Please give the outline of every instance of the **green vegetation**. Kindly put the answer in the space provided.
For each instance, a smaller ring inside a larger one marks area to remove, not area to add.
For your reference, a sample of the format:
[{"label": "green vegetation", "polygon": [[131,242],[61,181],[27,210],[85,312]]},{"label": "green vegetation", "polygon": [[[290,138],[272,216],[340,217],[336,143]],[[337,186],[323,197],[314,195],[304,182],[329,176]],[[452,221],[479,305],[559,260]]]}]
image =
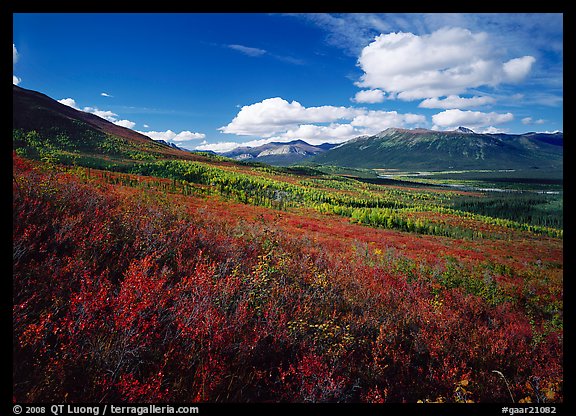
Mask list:
[{"label": "green vegetation", "polygon": [[98,133],[93,130],[87,129],[83,130],[81,135],[72,137],[64,131],[55,128],[48,133],[42,134],[35,130],[26,131],[19,129],[13,129],[13,147],[18,155],[47,162],[84,166],[106,169],[115,169],[138,162],[155,160],[161,156],[157,151],[159,146],[154,143],[147,144],[135,143],[128,140],[105,133]]},{"label": "green vegetation", "polygon": [[[172,191],[188,194],[198,185],[203,186],[199,192],[216,195],[243,203],[283,210],[295,208],[312,208],[320,213],[344,216],[354,222],[370,226],[424,234],[463,238],[499,238],[497,232],[486,232],[482,225],[491,225],[558,237],[563,235],[562,224],[561,196],[512,194],[485,196],[472,196],[446,191],[439,192],[432,188],[404,189],[393,188],[335,175],[325,175],[304,177],[291,174],[289,169],[260,166],[242,170],[228,169],[202,162],[165,160],[135,164],[128,171],[133,174],[173,179]],[[479,224],[475,229],[470,229],[470,221]],[[426,215],[428,213],[442,214],[443,218]],[[465,225],[460,220],[468,220]]]},{"label": "green vegetation", "polygon": [[547,194],[523,193],[500,193],[497,195],[491,195],[483,198],[473,197],[463,197],[455,199],[452,204],[453,209],[499,218],[511,220],[532,225],[556,228],[560,229],[563,228],[563,214],[562,199],[561,195]]},{"label": "green vegetation", "polygon": [[[559,237],[563,235],[562,194],[543,194],[512,192],[500,193],[491,192],[469,195],[432,186],[445,180],[424,179],[392,180],[375,177],[374,171],[362,169],[345,169],[326,167],[274,167],[259,163],[236,163],[220,156],[207,153],[203,155],[204,161],[167,160],[152,152],[155,143],[147,144],[136,143],[108,134],[97,134],[91,130],[86,130],[84,135],[73,140],[65,133],[56,129],[50,135],[42,136],[35,130],[25,132],[21,129],[13,129],[13,141],[15,150],[18,155],[51,163],[59,163],[150,176],[173,179],[172,192],[214,194],[243,203],[283,210],[297,208],[311,208],[321,213],[347,217],[353,222],[370,226],[424,234],[463,238],[499,238],[496,232],[487,232],[484,226],[491,225]],[[471,229],[470,221],[478,224]],[[442,214],[436,217],[428,213]]]}]

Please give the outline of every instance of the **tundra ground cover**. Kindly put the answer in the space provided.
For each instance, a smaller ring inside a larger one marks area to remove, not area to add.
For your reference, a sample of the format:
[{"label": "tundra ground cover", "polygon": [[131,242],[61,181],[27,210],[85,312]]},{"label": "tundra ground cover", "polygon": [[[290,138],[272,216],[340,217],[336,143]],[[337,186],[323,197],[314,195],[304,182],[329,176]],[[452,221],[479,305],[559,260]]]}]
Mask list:
[{"label": "tundra ground cover", "polygon": [[[230,175],[216,165],[186,164],[183,176],[167,175],[167,170],[151,171],[158,163],[143,164],[132,174],[60,167],[34,162],[13,155],[13,396],[19,402],[69,401],[234,402],[413,402],[420,401],[479,402],[528,401],[563,402],[563,246],[560,232],[538,225],[500,222],[450,209],[450,193],[417,189],[400,189],[356,183],[349,179],[297,177],[285,172],[242,168]],[[373,213],[396,215],[405,221],[405,226],[386,226],[368,221]],[[425,224],[450,224],[449,232],[428,232]]]}]

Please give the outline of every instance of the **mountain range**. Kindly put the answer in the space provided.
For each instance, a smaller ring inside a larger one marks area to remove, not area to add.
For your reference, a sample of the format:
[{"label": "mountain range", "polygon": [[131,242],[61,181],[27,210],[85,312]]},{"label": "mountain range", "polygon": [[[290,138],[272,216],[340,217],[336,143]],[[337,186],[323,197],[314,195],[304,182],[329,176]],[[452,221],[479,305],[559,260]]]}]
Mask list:
[{"label": "mountain range", "polygon": [[[375,135],[357,137],[338,145],[326,143],[316,146],[299,139],[286,143],[274,142],[255,147],[240,147],[221,155],[240,161],[253,161],[284,166],[295,164],[330,165],[357,168],[377,168],[406,170],[495,169],[563,169],[563,133],[481,134],[464,127],[460,127],[453,131],[389,128]],[[95,158],[104,157],[114,159],[122,163],[125,159],[144,160],[149,156],[171,158],[194,159],[205,157],[179,148],[166,142],[157,141],[130,129],[116,125],[95,115],[66,106],[41,93],[13,85],[13,129],[24,132],[35,131],[47,140],[50,146],[59,146],[64,153],[72,151]],[[22,139],[18,144],[15,137],[14,147],[23,146]],[[67,140],[60,140],[63,134]]]},{"label": "mountain range", "polygon": [[361,168],[378,168],[424,170],[468,169],[523,169],[534,168],[561,169],[563,164],[563,132],[554,133],[496,134],[480,134],[461,126],[453,131],[438,131],[422,129],[413,129],[389,128],[375,135],[357,137],[312,158],[307,162],[323,165],[332,165]]},{"label": "mountain range", "polygon": [[253,161],[271,164],[271,165],[286,166],[292,164],[298,163],[310,158],[328,151],[337,145],[335,144],[326,143],[319,145],[311,145],[302,140],[296,140],[289,142],[273,142],[254,147],[240,147],[221,155],[241,161]]}]

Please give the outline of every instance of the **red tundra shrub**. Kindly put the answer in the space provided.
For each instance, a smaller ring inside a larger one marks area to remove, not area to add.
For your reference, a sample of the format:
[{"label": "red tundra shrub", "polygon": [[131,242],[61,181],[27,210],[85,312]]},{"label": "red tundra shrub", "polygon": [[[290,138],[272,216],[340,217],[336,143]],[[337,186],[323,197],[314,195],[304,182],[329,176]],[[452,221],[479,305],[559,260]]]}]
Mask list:
[{"label": "red tundra shrub", "polygon": [[[13,397],[20,402],[193,402],[256,402],[260,401],[323,402],[510,401],[510,393],[516,399],[546,402],[562,401],[562,363],[561,268],[518,260],[505,262],[504,243],[495,244],[477,257],[479,245],[462,248],[462,241],[349,225],[341,218],[327,219],[315,214],[283,212],[191,196],[172,195],[153,190],[142,190],[41,168],[15,156],[13,196]],[[535,245],[538,253],[544,253],[545,245]]]}]

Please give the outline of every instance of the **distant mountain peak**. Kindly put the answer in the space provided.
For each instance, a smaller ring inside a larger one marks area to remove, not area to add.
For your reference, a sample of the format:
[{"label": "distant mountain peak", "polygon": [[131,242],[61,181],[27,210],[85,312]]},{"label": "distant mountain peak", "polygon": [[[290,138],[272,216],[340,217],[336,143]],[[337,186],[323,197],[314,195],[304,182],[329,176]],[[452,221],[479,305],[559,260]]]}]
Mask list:
[{"label": "distant mountain peak", "polygon": [[290,145],[296,145],[300,144],[301,145],[305,145],[310,146],[310,144],[305,141],[301,139],[298,139],[283,143],[281,144]]},{"label": "distant mountain peak", "polygon": [[417,128],[411,129],[395,127],[390,127],[386,129],[377,134],[377,136],[387,136],[397,134],[420,134],[425,133],[436,132],[435,131],[423,128]]},{"label": "distant mountain peak", "polygon": [[222,153],[224,156],[239,160],[243,160],[260,161],[266,163],[278,165],[288,165],[327,151],[336,145],[326,143],[319,145],[312,145],[301,139],[297,139],[287,142],[272,142],[257,146],[246,147],[248,146],[239,147],[231,151]]},{"label": "distant mountain peak", "polygon": [[382,131],[381,133],[391,133],[402,132],[406,132],[411,131],[408,129],[396,127],[389,127]]},{"label": "distant mountain peak", "polygon": [[472,130],[468,128],[461,126],[460,126],[456,129],[452,131],[466,134],[474,134],[476,133]]}]

